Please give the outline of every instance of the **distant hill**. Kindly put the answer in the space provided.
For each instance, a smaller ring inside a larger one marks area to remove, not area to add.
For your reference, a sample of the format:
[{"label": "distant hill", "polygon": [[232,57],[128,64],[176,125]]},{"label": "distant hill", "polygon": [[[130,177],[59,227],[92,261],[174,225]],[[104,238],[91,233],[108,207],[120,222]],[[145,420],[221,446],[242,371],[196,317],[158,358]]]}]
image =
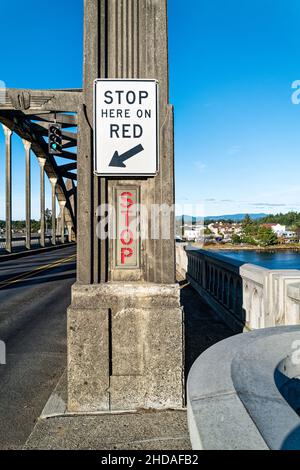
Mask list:
[{"label": "distant hill", "polygon": [[[232,220],[235,222],[239,222],[243,220],[247,214],[246,213],[242,213],[240,214],[221,215],[217,216],[207,216],[205,217],[205,221],[213,220],[217,221],[224,220]],[[203,220],[203,218],[201,217],[184,216],[184,220],[186,224],[196,223]],[[249,216],[254,220],[260,219],[267,216],[267,214],[263,213],[259,213],[251,214],[250,212]],[[180,221],[182,220],[182,216],[177,216],[175,220]]]},{"label": "distant hill", "polygon": [[242,213],[240,214],[223,215],[219,216],[209,216],[205,217],[205,220],[232,220],[236,222],[242,221],[245,217],[247,215],[249,215],[253,220],[257,220],[267,216],[267,214],[263,213],[256,213],[250,214]]}]

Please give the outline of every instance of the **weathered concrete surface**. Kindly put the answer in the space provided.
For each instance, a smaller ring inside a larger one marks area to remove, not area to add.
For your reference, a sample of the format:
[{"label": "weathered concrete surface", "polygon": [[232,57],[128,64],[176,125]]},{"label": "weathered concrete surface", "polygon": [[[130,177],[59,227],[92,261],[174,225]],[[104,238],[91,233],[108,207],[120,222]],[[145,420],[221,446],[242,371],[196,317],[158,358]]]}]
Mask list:
[{"label": "weathered concrete surface", "polygon": [[108,310],[101,308],[97,309],[87,308],[73,308],[68,310],[68,365],[69,411],[86,411],[109,410],[109,349]]},{"label": "weathered concrete surface", "polygon": [[73,412],[87,412],[117,410],[136,410],[142,408],[180,408],[184,405],[183,382],[183,315],[179,300],[179,285],[160,285],[148,283],[108,283],[104,284],[84,286],[77,284],[73,286],[72,306],[69,310],[69,333],[68,346],[69,350],[68,371],[68,411]]},{"label": "weathered concrete surface", "polygon": [[59,417],[39,420],[33,432],[25,445],[25,449],[50,449],[55,450],[73,449],[112,450],[116,449],[131,450],[191,450],[187,427],[186,411],[169,411],[145,412],[88,416]]}]

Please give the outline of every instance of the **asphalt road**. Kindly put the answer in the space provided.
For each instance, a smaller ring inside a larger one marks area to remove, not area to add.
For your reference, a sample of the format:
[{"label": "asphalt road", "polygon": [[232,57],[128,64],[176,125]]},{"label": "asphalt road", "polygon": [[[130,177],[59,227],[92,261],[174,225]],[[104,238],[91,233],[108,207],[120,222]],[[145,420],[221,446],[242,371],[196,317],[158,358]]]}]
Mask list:
[{"label": "asphalt road", "polygon": [[15,449],[22,448],[45,404],[57,383],[66,366],[66,309],[70,304],[71,286],[75,281],[75,246],[5,262],[0,262],[0,339],[6,343],[6,365],[0,365],[0,449]]}]

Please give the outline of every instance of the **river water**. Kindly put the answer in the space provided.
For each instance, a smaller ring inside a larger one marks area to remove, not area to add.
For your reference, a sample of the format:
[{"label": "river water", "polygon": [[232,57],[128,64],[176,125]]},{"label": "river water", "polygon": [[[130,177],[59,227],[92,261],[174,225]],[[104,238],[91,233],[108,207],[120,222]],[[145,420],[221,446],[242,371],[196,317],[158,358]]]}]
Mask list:
[{"label": "river water", "polygon": [[254,264],[265,267],[271,269],[300,269],[300,251],[294,250],[263,251],[255,250],[217,250],[218,253],[235,259],[245,263],[249,263]]}]

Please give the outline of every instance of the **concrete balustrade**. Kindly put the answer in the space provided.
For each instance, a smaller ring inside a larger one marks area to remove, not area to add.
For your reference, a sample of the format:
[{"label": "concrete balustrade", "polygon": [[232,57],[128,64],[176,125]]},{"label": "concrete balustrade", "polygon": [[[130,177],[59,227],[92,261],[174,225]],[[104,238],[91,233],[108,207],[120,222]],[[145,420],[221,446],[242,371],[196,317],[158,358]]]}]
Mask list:
[{"label": "concrete balustrade", "polygon": [[242,280],[239,271],[241,263],[237,261],[233,260],[228,261],[228,258],[206,250],[196,249],[186,246],[180,245],[176,247],[177,263],[177,270],[182,273],[186,270],[186,277],[193,287],[206,301],[221,318],[236,332],[242,331],[245,323],[245,313],[243,309],[242,298]]},{"label": "concrete balustrade", "polygon": [[300,280],[300,270],[271,270],[250,264],[246,264],[240,267],[240,274],[243,280],[243,307],[246,313],[246,325],[253,329],[284,325],[300,324],[300,315],[294,313],[294,307],[295,303],[289,295],[289,286]]},{"label": "concrete balustrade", "polygon": [[198,249],[178,244],[176,248],[177,270],[182,277],[185,273],[186,277],[194,288],[208,303],[221,318],[235,331],[242,331],[244,327],[248,329],[257,329],[285,325],[294,325],[300,323],[300,270],[272,270],[255,265],[243,263],[225,256],[220,255],[211,251]]},{"label": "concrete balustrade", "polygon": [[287,290],[287,294],[286,309],[288,313],[289,311],[289,317],[290,321],[294,324],[300,324],[300,283],[293,283],[288,286]]},{"label": "concrete balustrade", "polygon": [[184,244],[176,244],[176,269],[177,273],[180,276],[185,278],[187,273],[188,264],[188,260],[187,255],[185,248],[188,245]]},{"label": "concrete balustrade", "polygon": [[261,329],[247,334],[239,334],[218,343],[204,352],[195,362],[189,374],[187,389],[187,402],[190,439],[194,450],[295,450],[300,448],[300,402],[299,398],[300,384],[300,326],[286,326],[285,327]]}]

